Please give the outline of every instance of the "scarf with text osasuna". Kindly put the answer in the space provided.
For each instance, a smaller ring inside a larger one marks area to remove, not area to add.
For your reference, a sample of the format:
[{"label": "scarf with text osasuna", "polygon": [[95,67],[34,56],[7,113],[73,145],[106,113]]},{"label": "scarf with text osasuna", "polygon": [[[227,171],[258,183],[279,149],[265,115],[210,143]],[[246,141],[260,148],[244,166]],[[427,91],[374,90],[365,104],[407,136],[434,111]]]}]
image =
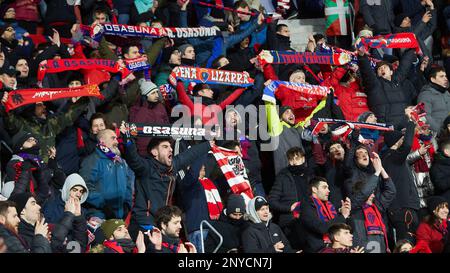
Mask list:
[{"label": "scarf with text osasuna", "polygon": [[237,152],[214,145],[210,148],[213,154],[233,193],[243,195],[246,204],[254,197],[252,189],[248,180],[248,178],[242,158],[238,154]]},{"label": "scarf with text osasuna", "polygon": [[[317,47],[316,51],[318,52],[329,53],[345,53],[349,55],[350,56],[350,60],[349,64],[356,65],[358,65],[359,61],[358,60],[358,55],[356,52],[352,52],[338,47],[329,46],[325,44],[321,44],[321,45]],[[375,69],[376,65],[376,64],[381,61],[372,57],[368,57],[372,69]]]},{"label": "scarf with text osasuna", "polygon": [[174,39],[196,38],[203,37],[212,37],[221,35],[221,31],[216,27],[207,27],[185,28],[179,28],[171,27],[159,28],[144,26],[139,26],[119,24],[112,24],[108,23],[103,25],[98,24],[91,27],[83,25],[81,28],[83,32],[96,41],[100,41],[103,36],[104,35],[150,38],[155,38],[168,37]]},{"label": "scarf with text osasuna", "polygon": [[373,130],[388,131],[393,131],[394,129],[393,125],[389,125],[382,123],[372,123],[356,122],[344,120],[335,119],[323,118],[317,118],[318,121],[312,131],[313,135],[317,135],[324,126],[326,124],[334,124],[338,123],[347,124],[350,129],[353,128],[364,128]]},{"label": "scarf with text osasuna", "polygon": [[[316,209],[317,215],[320,219],[322,221],[327,222],[335,218],[337,214],[337,212],[335,208],[331,202],[330,201],[326,201],[325,203],[319,199],[314,197],[311,197],[314,205]],[[323,234],[323,239],[324,243],[331,243],[331,241],[328,234]]]},{"label": "scarf with text osasuna", "polygon": [[207,202],[208,206],[209,215],[211,220],[215,220],[219,219],[219,217],[223,209],[223,206],[220,195],[216,187],[212,181],[210,179],[206,178],[199,178],[199,181],[203,188],[204,189]]},{"label": "scarf with text osasuna", "polygon": [[394,34],[382,35],[371,38],[367,38],[361,37],[360,41],[355,45],[359,48],[365,47],[366,51],[370,48],[376,48],[374,49],[383,48],[414,48],[417,54],[422,54],[419,44],[414,33],[398,33]]},{"label": "scarf with text osasuna", "polygon": [[327,96],[331,91],[329,87],[314,85],[282,81],[272,81],[269,85],[265,87],[263,91],[263,95],[262,100],[270,102],[275,104],[276,100],[274,95],[278,90],[279,87],[282,86],[289,89],[294,90],[298,92],[300,96],[305,95],[303,96],[309,97],[313,96],[318,99],[322,99],[322,98]]},{"label": "scarf with text osasuna", "polygon": [[47,88],[27,89],[15,90],[10,92],[7,100],[5,104],[5,108],[7,112],[14,109],[25,105],[32,104],[38,102],[50,101],[63,98],[79,97],[88,96],[92,96],[100,98],[104,98],[103,97],[97,85],[84,85],[79,87],[71,88]]},{"label": "scarf with text osasuna", "polygon": [[301,64],[318,64],[339,65],[343,65],[348,63],[351,59],[349,55],[345,53],[322,52],[318,53],[314,52],[301,52],[285,51],[263,50],[258,56],[258,60],[261,65],[268,64],[288,64],[292,63]]},{"label": "scarf with text osasuna", "polygon": [[122,75],[122,79],[129,75],[132,72],[124,66],[120,65],[120,63],[112,60],[100,59],[61,59],[59,60],[45,60],[40,63],[38,73],[38,81],[42,81],[47,73],[55,73],[67,71],[78,70],[82,69],[91,70],[97,69],[98,70],[104,70],[112,73],[116,73],[120,72]]},{"label": "scarf with text osasuna", "polygon": [[197,139],[202,139],[206,137],[207,133],[205,128],[187,127],[182,127],[174,125],[162,124],[155,124],[133,123],[127,123],[126,126],[127,132],[127,136],[140,137],[171,137],[175,139],[179,138],[190,139],[199,138]]},{"label": "scarf with text osasuna", "polygon": [[388,247],[387,234],[385,225],[383,221],[383,219],[376,205],[374,204],[370,205],[366,204],[364,204],[362,208],[363,209],[365,224],[367,235],[383,235],[386,243],[386,247]]},{"label": "scarf with text osasuna", "polygon": [[194,67],[183,66],[175,67],[169,77],[169,80],[172,85],[176,86],[176,81],[179,80],[200,83],[217,84],[234,86],[247,87],[253,85],[254,81],[247,72],[239,72],[223,70],[213,69]]}]

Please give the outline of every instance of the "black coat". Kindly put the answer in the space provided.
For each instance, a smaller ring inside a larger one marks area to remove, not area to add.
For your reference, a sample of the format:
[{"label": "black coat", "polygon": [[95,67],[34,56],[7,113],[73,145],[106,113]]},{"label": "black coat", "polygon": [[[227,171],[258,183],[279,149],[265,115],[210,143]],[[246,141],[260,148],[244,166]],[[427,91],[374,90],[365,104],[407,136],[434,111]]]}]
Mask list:
[{"label": "black coat", "polygon": [[393,73],[391,82],[385,79],[377,76],[375,71],[371,67],[370,63],[367,56],[358,56],[362,76],[363,84],[367,92],[369,107],[377,117],[379,122],[383,122],[391,124],[397,127],[403,127],[405,124],[405,119],[404,110],[411,102],[413,96],[410,89],[411,83],[406,79],[415,57],[414,51],[410,49],[405,52],[400,61],[400,64],[397,70]]},{"label": "black coat", "polygon": [[289,242],[283,232],[279,226],[269,221],[268,226],[264,223],[250,223],[242,235],[243,253],[276,253],[274,246],[277,242],[281,241],[284,245],[283,253],[290,253],[295,251],[291,247]]},{"label": "black coat", "polygon": [[435,160],[432,166],[430,171],[431,179],[436,190],[436,194],[438,194],[446,199],[449,204],[450,202],[450,158],[445,156],[440,153],[435,155]]},{"label": "black coat", "polygon": [[35,235],[35,227],[21,219],[18,230],[19,236],[26,242],[27,246],[31,251],[31,253],[52,253],[52,251],[50,243],[47,238],[39,234],[40,235]]},{"label": "black coat", "polygon": [[308,195],[309,181],[313,176],[313,172],[305,166],[305,168],[303,172],[295,174],[291,172],[289,166],[281,170],[276,177],[275,182],[269,194],[268,201],[273,212],[278,214],[279,218],[279,225],[283,228],[289,224],[294,218],[291,209],[292,204],[307,199]]},{"label": "black coat", "polygon": [[[222,213],[218,221],[210,221],[210,223],[217,231],[223,237],[223,241],[221,247],[217,251],[217,253],[225,253],[232,249],[236,249],[240,251],[242,247],[241,239],[241,235],[243,231],[249,224],[244,220],[237,222],[235,222],[229,218],[229,217]],[[204,245],[205,253],[211,253],[218,245],[220,241],[219,237],[210,229],[206,238]]]},{"label": "black coat", "polygon": [[68,251],[67,247],[64,243],[67,237],[69,243],[71,241],[77,241],[80,245],[80,250],[82,254],[85,250],[88,242],[87,231],[87,223],[83,216],[76,216],[69,212],[65,212],[63,217],[54,227],[52,233],[51,245],[53,253],[64,253]]},{"label": "black coat", "polygon": [[327,233],[330,226],[336,223],[346,223],[347,220],[342,215],[338,213],[335,218],[327,222],[322,221],[317,214],[315,206],[311,198],[302,203],[301,210],[300,219],[301,225],[299,225],[297,232],[303,232],[306,240],[305,252],[313,253],[317,253],[321,249],[325,247],[323,240],[323,235]]},{"label": "black coat", "polygon": [[408,122],[402,146],[395,150],[390,149],[382,155],[382,163],[385,170],[392,179],[395,185],[397,192],[396,197],[390,208],[393,209],[404,208],[419,209],[420,205],[419,198],[413,175],[409,165],[407,162],[407,157],[411,150],[415,129],[415,125],[412,121]]},{"label": "black coat", "polygon": [[125,158],[129,166],[135,173],[138,179],[135,186],[135,204],[132,213],[131,223],[141,225],[155,225],[154,218],[156,211],[160,208],[171,203],[172,196],[175,190],[176,178],[178,171],[183,169],[189,165],[195,160],[207,153],[210,147],[208,142],[201,143],[178,155],[173,157],[172,168],[161,163],[152,157],[148,157],[144,158],[138,155],[135,144],[130,142],[126,142]]},{"label": "black coat", "polygon": [[6,250],[7,252],[5,253],[29,253],[29,250],[27,249],[26,242],[22,239],[6,228],[4,225],[0,224],[0,238],[2,238],[7,248]]}]

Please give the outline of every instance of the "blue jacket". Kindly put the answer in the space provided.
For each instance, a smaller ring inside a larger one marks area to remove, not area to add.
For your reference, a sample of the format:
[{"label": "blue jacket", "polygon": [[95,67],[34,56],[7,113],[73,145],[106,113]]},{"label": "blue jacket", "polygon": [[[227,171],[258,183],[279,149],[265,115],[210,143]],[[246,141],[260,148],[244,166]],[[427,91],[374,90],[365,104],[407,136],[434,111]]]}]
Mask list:
[{"label": "blue jacket", "polygon": [[105,219],[105,214],[110,208],[115,215],[114,218],[123,218],[126,216],[125,205],[130,209],[132,205],[132,190],[134,182],[134,173],[123,159],[121,163],[114,162],[97,148],[96,151],[84,159],[81,165],[80,174],[86,182],[89,191],[89,195],[86,203],[92,208],[88,211],[89,216],[96,216]]}]

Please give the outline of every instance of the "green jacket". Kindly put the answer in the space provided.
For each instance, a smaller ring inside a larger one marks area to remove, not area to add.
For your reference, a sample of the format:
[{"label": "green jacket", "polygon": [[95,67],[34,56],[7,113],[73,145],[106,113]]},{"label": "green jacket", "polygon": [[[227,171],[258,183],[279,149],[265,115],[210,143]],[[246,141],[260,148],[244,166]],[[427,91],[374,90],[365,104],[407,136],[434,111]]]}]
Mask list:
[{"label": "green jacket", "polygon": [[67,127],[72,125],[75,121],[85,110],[89,102],[89,100],[85,97],[80,99],[77,103],[70,105],[68,111],[46,119],[45,122],[39,121],[34,115],[29,119],[14,115],[11,112],[6,115],[5,122],[7,130],[11,133],[15,133],[22,131],[30,132],[36,136],[39,142],[41,148],[40,151],[40,155],[46,164],[48,161],[48,151],[49,147],[56,146],[55,143],[56,136],[62,132]]}]

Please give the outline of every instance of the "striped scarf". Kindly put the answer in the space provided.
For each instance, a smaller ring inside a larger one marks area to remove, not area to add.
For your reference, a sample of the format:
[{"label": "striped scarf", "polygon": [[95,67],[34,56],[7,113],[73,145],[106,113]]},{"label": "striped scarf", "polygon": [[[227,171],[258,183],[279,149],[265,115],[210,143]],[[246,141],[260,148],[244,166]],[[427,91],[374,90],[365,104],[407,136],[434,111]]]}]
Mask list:
[{"label": "striped scarf", "polygon": [[[337,214],[336,210],[332,203],[328,201],[327,200],[324,204],[320,199],[312,197],[311,196],[314,205],[316,209],[317,215],[320,219],[322,221],[327,222],[335,218]],[[323,234],[323,240],[324,244],[331,243],[331,241],[328,234],[326,233],[327,234]]]},{"label": "striped scarf", "polygon": [[365,48],[367,52],[369,48],[373,48],[377,49],[382,48],[414,48],[417,54],[422,54],[419,44],[414,33],[397,33],[395,34],[382,35],[371,38],[367,38],[361,37],[360,41],[356,45],[357,48]]},{"label": "striped scarf", "polygon": [[212,181],[210,179],[206,178],[199,178],[200,183],[204,189],[207,202],[208,206],[209,215],[211,220],[217,220],[219,217],[223,209],[223,207],[220,195],[216,187]]},{"label": "striped scarf", "polygon": [[254,197],[242,159],[236,151],[232,151],[215,145],[211,147],[211,150],[232,191],[236,194],[239,194],[243,196],[246,204]]},{"label": "striped scarf", "polygon": [[262,99],[271,103],[276,104],[275,94],[279,87],[284,87],[298,92],[300,96],[306,96],[308,97],[313,96],[321,99],[326,96],[331,92],[329,87],[314,85],[300,83],[281,81],[272,81],[269,85],[265,87],[263,91],[263,95]]},{"label": "striped scarf", "polygon": [[301,52],[285,51],[263,50],[258,56],[258,60],[261,65],[270,64],[288,64],[292,63],[301,64],[318,64],[339,65],[343,65],[348,63],[351,59],[349,55],[345,53],[321,52]]}]

